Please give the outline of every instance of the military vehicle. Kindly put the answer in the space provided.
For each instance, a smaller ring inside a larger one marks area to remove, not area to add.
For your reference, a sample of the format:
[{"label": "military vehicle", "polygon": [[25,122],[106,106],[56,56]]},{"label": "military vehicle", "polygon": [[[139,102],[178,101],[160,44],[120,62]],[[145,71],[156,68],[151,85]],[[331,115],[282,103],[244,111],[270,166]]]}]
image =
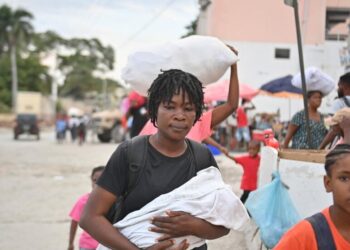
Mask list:
[{"label": "military vehicle", "polygon": [[112,141],[118,143],[124,140],[125,136],[124,133],[124,129],[121,124],[122,114],[119,110],[103,110],[105,111],[97,112],[93,113],[91,118],[90,127],[93,133],[96,134],[99,141],[104,143]]}]

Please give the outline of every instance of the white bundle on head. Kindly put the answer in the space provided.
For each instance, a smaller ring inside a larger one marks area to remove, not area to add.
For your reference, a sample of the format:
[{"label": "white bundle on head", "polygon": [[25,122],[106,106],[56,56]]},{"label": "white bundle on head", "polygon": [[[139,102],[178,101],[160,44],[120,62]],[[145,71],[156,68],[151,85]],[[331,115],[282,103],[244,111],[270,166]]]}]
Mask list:
[{"label": "white bundle on head", "polygon": [[214,82],[224,75],[229,66],[236,62],[238,58],[227,46],[218,39],[213,37],[195,35],[186,38],[160,45],[147,47],[130,54],[128,58],[127,64],[122,71],[122,79],[138,92],[143,95],[147,95],[147,90],[155,79],[162,71],[160,70],[179,69],[192,74],[198,78],[202,82],[203,86]]},{"label": "white bundle on head", "polygon": [[[308,67],[305,71],[305,77],[306,87],[307,91],[320,91],[323,95],[324,96],[328,95],[335,87],[335,82],[330,76],[326,74],[316,67]],[[296,87],[302,89],[301,73],[299,73],[292,77],[292,84]]]}]

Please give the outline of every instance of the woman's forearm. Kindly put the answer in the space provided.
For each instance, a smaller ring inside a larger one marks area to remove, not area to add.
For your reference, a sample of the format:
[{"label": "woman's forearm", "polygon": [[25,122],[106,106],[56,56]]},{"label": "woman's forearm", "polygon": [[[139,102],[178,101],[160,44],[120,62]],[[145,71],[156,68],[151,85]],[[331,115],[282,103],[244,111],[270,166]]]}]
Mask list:
[{"label": "woman's forearm", "polygon": [[194,226],[194,235],[201,238],[206,239],[216,239],[228,234],[230,230],[222,226],[220,226],[214,225],[204,220],[200,219],[199,218]]},{"label": "woman's forearm", "polygon": [[103,245],[108,247],[112,249],[130,250],[139,249],[134,245],[126,238],[114,227],[110,223],[104,216],[95,216],[90,216],[87,220],[87,216],[83,217],[79,223],[80,226],[86,231],[95,239]]},{"label": "woman's forearm", "polygon": [[238,106],[239,96],[239,86],[237,69],[237,65],[233,64],[231,67],[231,74],[230,79],[229,90],[227,100],[224,104],[220,105],[213,109],[212,114],[211,128],[213,128],[217,125],[223,121],[236,110]]},{"label": "woman's forearm", "polygon": [[287,134],[284,141],[283,146],[283,148],[288,148],[289,144],[289,143],[291,139],[294,135],[297,130],[298,130],[298,126],[297,126],[293,124],[289,124]]}]

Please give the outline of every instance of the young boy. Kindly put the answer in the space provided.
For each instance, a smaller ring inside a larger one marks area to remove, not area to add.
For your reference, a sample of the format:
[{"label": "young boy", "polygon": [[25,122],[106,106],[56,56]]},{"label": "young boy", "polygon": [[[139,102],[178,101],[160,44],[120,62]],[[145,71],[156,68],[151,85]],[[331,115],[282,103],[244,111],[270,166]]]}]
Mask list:
[{"label": "young boy", "polygon": [[[341,250],[350,249],[350,144],[339,144],[331,151],[326,156],[325,166],[326,174],[324,177],[324,184],[327,192],[331,192],[333,197],[333,205],[323,210],[318,216],[325,221],[323,229],[322,227],[323,232],[327,232],[326,228],[329,227],[330,233],[324,233],[316,237],[313,227],[309,221],[309,219],[303,220],[297,224],[286,233],[274,249],[277,250],[295,250],[293,249],[304,250],[331,249],[337,249]],[[317,228],[322,224],[318,219],[316,222]],[[320,245],[322,241],[323,241],[325,244],[322,249]],[[334,246],[330,246],[331,242]],[[315,218],[314,216],[309,218]]]},{"label": "young boy", "polygon": [[257,141],[253,140],[248,143],[248,154],[241,156],[231,156],[227,154],[228,157],[243,167],[243,176],[241,182],[241,188],[243,191],[241,198],[242,203],[246,203],[245,202],[249,195],[249,193],[257,188],[257,178],[258,170],[260,163],[260,157],[259,153],[260,147],[260,143]]}]

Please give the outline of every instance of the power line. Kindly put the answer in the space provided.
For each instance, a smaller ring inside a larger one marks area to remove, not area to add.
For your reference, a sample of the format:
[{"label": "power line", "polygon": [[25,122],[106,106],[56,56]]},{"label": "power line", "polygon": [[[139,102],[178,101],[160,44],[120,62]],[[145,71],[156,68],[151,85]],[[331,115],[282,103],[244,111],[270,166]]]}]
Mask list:
[{"label": "power line", "polygon": [[148,27],[158,18],[177,0],[171,0],[157,13],[147,22],[139,29],[127,39],[123,42],[121,46],[118,47],[121,48],[125,46],[133,40]]}]

